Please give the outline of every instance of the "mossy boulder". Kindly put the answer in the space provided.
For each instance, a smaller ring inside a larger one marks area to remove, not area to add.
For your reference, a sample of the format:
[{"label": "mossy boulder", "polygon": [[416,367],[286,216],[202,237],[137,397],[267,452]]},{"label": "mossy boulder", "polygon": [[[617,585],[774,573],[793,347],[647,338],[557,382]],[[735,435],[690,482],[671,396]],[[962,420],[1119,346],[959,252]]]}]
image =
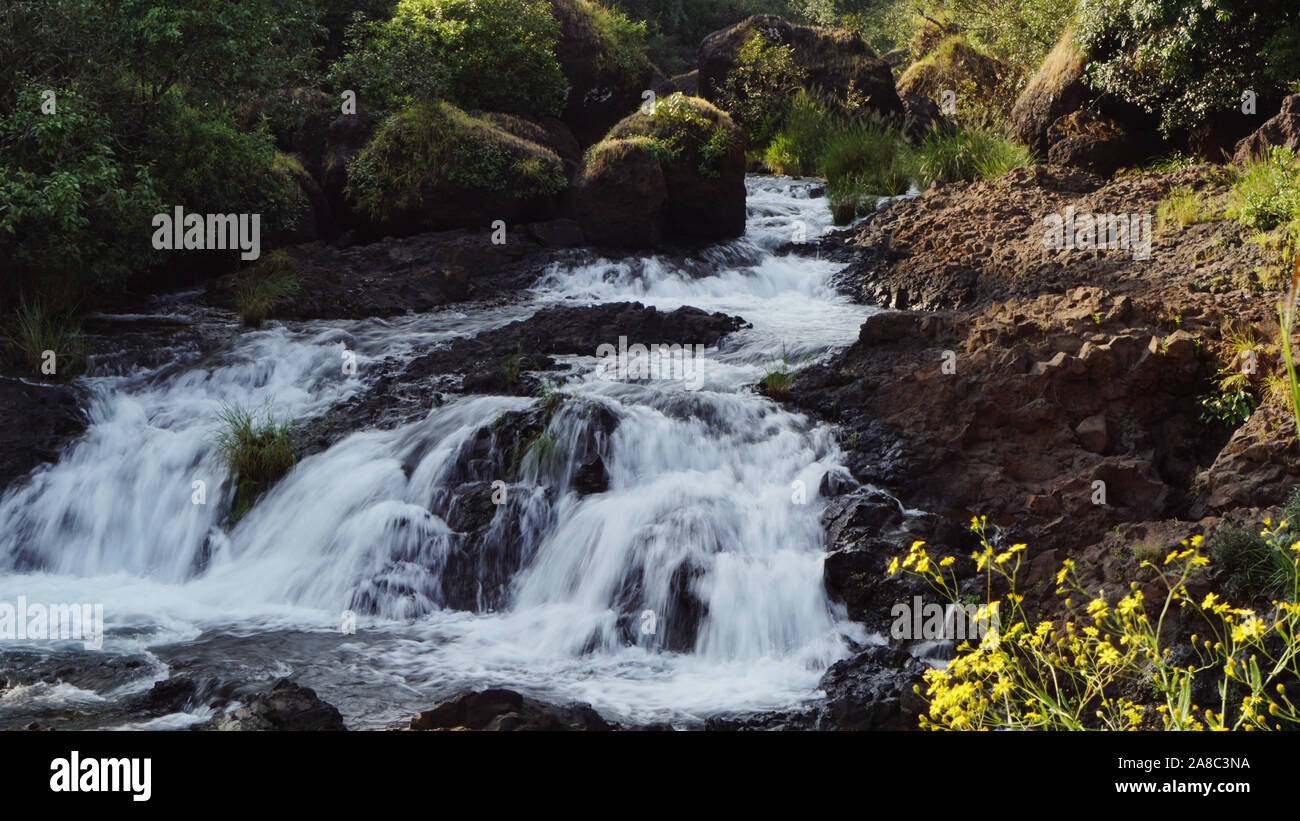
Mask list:
[{"label": "mossy boulder", "polygon": [[487,226],[497,219],[512,222],[551,216],[555,196],[567,186],[562,161],[555,151],[512,133],[485,118],[473,116],[445,102],[417,103],[380,124],[370,142],[348,165],[347,190],[373,222],[375,233],[400,236],[457,227]]},{"label": "mossy boulder", "polygon": [[621,120],[600,143],[588,150],[572,191],[575,212],[587,238],[594,243],[627,247],[652,247],[664,240],[698,241],[737,237],[745,230],[745,161],[741,131],[727,114],[701,98],[674,94],[660,101],[649,115],[640,111]]},{"label": "mossy boulder", "polygon": [[567,124],[582,146],[588,146],[601,139],[610,127],[642,103],[642,92],[650,88],[653,68],[646,55],[643,27],[615,11],[588,0],[551,0],[553,14],[560,23],[560,37],[554,49],[569,89],[560,118]]},{"label": "mossy boulder", "polygon": [[805,88],[820,90],[842,101],[850,102],[886,114],[902,114],[902,106],[895,88],[892,70],[856,31],[852,30],[794,25],[775,15],[755,15],[727,28],[710,34],[701,44],[698,60],[700,95],[716,103],[724,89],[727,76],[736,66],[741,47],[756,33],[762,34],[774,46],[791,46],[794,62],[803,70]]},{"label": "mossy boulder", "polygon": [[940,102],[944,91],[951,90],[955,96],[954,101],[959,110],[963,107],[984,108],[996,103],[1005,70],[1004,63],[974,47],[961,35],[952,35],[937,43],[932,50],[910,66],[898,80],[897,89],[900,96],[917,95]]},{"label": "mossy boulder", "polygon": [[1077,44],[1072,30],[1067,30],[1044,60],[1016,101],[1010,115],[1009,128],[1012,136],[1038,154],[1045,155],[1051,146],[1050,130],[1056,120],[1081,108],[1096,97],[1085,81],[1087,61]]}]

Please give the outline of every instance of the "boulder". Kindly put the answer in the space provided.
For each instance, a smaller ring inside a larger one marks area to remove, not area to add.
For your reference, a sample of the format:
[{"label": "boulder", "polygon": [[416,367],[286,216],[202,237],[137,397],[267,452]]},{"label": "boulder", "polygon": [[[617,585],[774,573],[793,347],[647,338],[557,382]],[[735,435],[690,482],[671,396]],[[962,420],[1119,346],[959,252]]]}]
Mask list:
[{"label": "boulder", "polygon": [[1040,155],[1045,155],[1051,146],[1049,130],[1059,118],[1079,109],[1096,96],[1086,84],[1084,78],[1087,61],[1075,42],[1073,30],[1067,30],[1030,80],[1016,101],[1010,114],[1009,129],[1016,139]]},{"label": "boulder", "polygon": [[666,239],[693,241],[722,239],[742,235],[745,224],[745,160],[740,130],[728,115],[702,99],[675,94],[659,102],[652,113],[635,112],[613,128],[606,139],[589,151],[572,193],[577,217],[589,242],[626,247],[653,247]]},{"label": "boulder", "polygon": [[1083,169],[1103,177],[1109,177],[1119,169],[1137,161],[1143,152],[1141,140],[1136,138],[1114,119],[1094,114],[1086,110],[1080,110],[1059,118],[1048,132],[1052,143],[1047,156],[1049,163]]},{"label": "boulder", "polygon": [[411,719],[409,730],[436,730],[461,729],[495,731],[608,731],[616,728],[601,717],[589,704],[573,703],[561,706],[526,697],[515,691],[504,689],[488,689],[481,691],[468,691],[460,693]]},{"label": "boulder", "polygon": [[[445,102],[418,103],[385,121],[347,169],[347,190],[367,212],[376,233],[399,237],[458,227],[488,226],[498,220],[512,222],[553,217],[553,197],[568,185],[562,161],[555,151],[506,130],[491,120],[473,116]],[[525,121],[511,120],[512,126],[522,130]]]},{"label": "boulder", "polygon": [[570,128],[580,144],[585,147],[599,140],[611,126],[641,104],[643,91],[650,89],[653,67],[644,55],[619,50],[619,45],[602,36],[602,28],[592,15],[612,13],[580,0],[551,0],[553,14],[560,23],[561,35],[555,51],[561,70],[570,87],[561,118]]},{"label": "boulder", "polygon": [[319,183],[336,229],[342,231],[360,229],[366,222],[355,201],[347,192],[348,176],[348,164],[368,143],[375,130],[377,121],[373,115],[359,106],[357,113],[340,115],[329,124],[320,161]]},{"label": "boulder", "polygon": [[247,700],[244,705],[232,711],[221,714],[192,728],[198,730],[243,731],[285,730],[296,731],[341,731],[346,729],[338,709],[319,699],[314,691],[285,678],[276,681],[270,689]]},{"label": "boulder", "polygon": [[79,394],[74,387],[62,385],[45,385],[0,376],[0,408],[4,409],[6,423],[0,430],[0,493],[12,482],[24,477],[34,468],[43,463],[55,460],[66,446],[86,429],[87,419],[80,406]]},{"label": "boulder", "polygon": [[805,72],[804,86],[821,90],[843,100],[851,96],[865,98],[865,107],[886,114],[902,114],[902,106],[895,88],[892,70],[855,31],[794,25],[775,15],[756,15],[707,36],[701,45],[698,60],[700,94],[712,102],[717,101],[728,74],[736,65],[736,57],[742,45],[756,32],[763,34],[772,44],[792,46],[794,60]]},{"label": "boulder", "polygon": [[1294,150],[1300,150],[1300,94],[1294,94],[1287,97],[1282,103],[1280,112],[1257,130],[1237,143],[1234,150],[1233,161],[1238,164],[1244,164],[1252,159],[1262,157],[1274,146],[1284,146]]},{"label": "boulder", "polygon": [[951,90],[956,97],[956,106],[984,106],[995,99],[1006,67],[1002,62],[976,49],[962,35],[954,35],[939,42],[932,51],[911,65],[898,80],[897,89],[900,96],[917,95],[938,101],[945,90]]},{"label": "boulder", "polygon": [[667,183],[660,163],[645,139],[604,140],[590,150],[574,183],[571,193],[579,223],[587,240],[594,244],[621,247],[654,247],[662,242],[668,196]]},{"label": "boulder", "polygon": [[900,99],[903,106],[905,122],[905,130],[909,137],[915,139],[936,128],[943,126],[946,122],[937,103],[929,97],[914,93],[900,93]]}]

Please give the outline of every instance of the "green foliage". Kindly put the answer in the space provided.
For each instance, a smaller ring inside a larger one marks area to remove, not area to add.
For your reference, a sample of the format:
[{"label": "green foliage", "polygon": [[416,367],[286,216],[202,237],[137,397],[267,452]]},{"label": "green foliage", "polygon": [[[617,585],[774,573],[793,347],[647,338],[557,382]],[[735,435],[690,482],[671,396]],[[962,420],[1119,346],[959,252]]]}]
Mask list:
[{"label": "green foliage", "polygon": [[762,32],[755,31],[741,46],[737,53],[734,67],[726,76],[719,97],[719,103],[745,131],[748,147],[763,148],[768,144],[785,115],[791,98],[799,89],[805,73],[794,61],[792,46],[772,44]]},{"label": "green foliage", "polygon": [[990,179],[1006,173],[1015,168],[1032,164],[1033,158],[1028,149],[990,128],[973,128],[967,129],[941,128],[929,132],[921,141],[917,149],[917,164],[918,176],[922,189],[936,181],[949,182]]},{"label": "green foliage", "polygon": [[1294,576],[1300,555],[1286,548],[1300,538],[1300,488],[1293,488],[1284,509],[1276,537],[1270,538],[1255,531],[1239,527],[1226,528],[1215,537],[1210,546],[1211,556],[1227,577],[1226,590],[1232,596],[1251,599],[1269,599],[1282,596],[1294,602],[1296,591],[1289,589],[1288,583]]},{"label": "green foliage", "polygon": [[258,327],[283,298],[301,290],[303,274],[301,266],[282,250],[276,250],[236,277],[234,289],[235,303],[243,324],[250,327]]},{"label": "green foliage", "polygon": [[1267,231],[1300,218],[1300,165],[1292,151],[1284,146],[1274,146],[1267,157],[1250,161],[1236,171],[1228,208],[1229,215],[1234,217],[1244,226],[1261,231]]},{"label": "green foliage", "polygon": [[893,125],[873,120],[868,120],[847,126],[829,137],[820,161],[821,170],[828,182],[827,194],[836,223],[843,224],[874,209],[879,196],[896,196],[907,192],[916,176],[916,156],[903,135]]},{"label": "green foliage", "polygon": [[[340,87],[353,88],[373,107],[397,109],[413,103],[444,99],[466,109],[481,109],[527,116],[558,115],[563,105],[567,87],[554,53],[561,29],[547,0],[400,0],[389,20],[359,24],[350,33],[351,51],[334,66],[333,81]],[[628,38],[633,36],[624,25],[611,23],[608,34],[614,42],[616,59],[625,59]]]},{"label": "green foliage", "polygon": [[522,349],[522,343],[518,343],[514,352],[503,360],[502,365],[502,372],[507,385],[512,386],[517,383],[522,370],[528,362],[528,358]]},{"label": "green foliage", "polygon": [[726,115],[702,99],[675,93],[656,102],[652,114],[638,113],[626,119],[612,130],[606,139],[632,139],[642,143],[660,163],[680,163],[694,166],[705,177],[719,177],[723,159],[735,146],[736,137],[726,123]]},{"label": "green foliage", "polygon": [[596,57],[600,67],[611,67],[627,77],[638,76],[647,64],[646,25],[645,21],[635,21],[618,11],[588,0],[573,0],[579,10],[583,12],[601,44],[601,51]]},{"label": "green foliage", "polygon": [[222,404],[217,416],[220,426],[215,443],[219,454],[227,466],[230,478],[236,482],[237,489],[228,524],[233,525],[249,510],[258,496],[289,471],[296,462],[295,448],[291,421],[276,421],[268,409],[262,419],[251,409],[232,404]]},{"label": "green foliage", "polygon": [[1238,384],[1221,388],[1201,400],[1202,413],[1199,419],[1204,423],[1220,422],[1234,428],[1244,423],[1254,411],[1256,404],[1255,398],[1245,386]]},{"label": "green foliage", "polygon": [[765,151],[764,158],[769,167],[778,173],[796,176],[805,176],[817,173],[827,140],[842,125],[832,103],[810,92],[801,89],[791,102],[784,121]]},{"label": "green foliage", "polygon": [[[37,300],[21,303],[12,320],[4,339],[10,352],[23,361],[31,377],[66,378],[75,375],[84,369],[89,351],[89,345],[78,322],[69,314],[54,313],[43,301]],[[42,367],[46,362],[45,351],[54,351],[54,374],[45,374]]]},{"label": "green foliage", "polygon": [[[671,75],[690,70],[693,66],[679,53],[684,49],[696,49],[707,35],[755,14],[777,14],[793,22],[815,22],[804,12],[808,4],[803,0],[609,0],[609,5],[620,10],[633,20],[644,21],[646,25],[648,50],[651,61],[667,74]],[[861,0],[847,0],[860,5]]]},{"label": "green foliage", "polygon": [[378,219],[415,206],[441,186],[506,193],[519,199],[557,193],[567,185],[560,160],[554,153],[464,112],[445,102],[418,103],[383,122],[366,148],[355,157],[349,168],[348,190]]},{"label": "green foliage", "polygon": [[1167,133],[1201,124],[1213,113],[1238,110],[1244,90],[1253,90],[1261,99],[1277,95],[1295,75],[1296,29],[1300,7],[1291,0],[1081,0],[1077,34],[1080,45],[1092,58],[1088,71],[1089,81],[1098,88],[1135,103],[1161,118],[1161,130]]},{"label": "green foliage", "polygon": [[[789,398],[796,372],[792,367],[785,345],[783,344],[780,359],[771,365],[760,380],[765,393],[770,398],[777,401],[783,401]],[[804,357],[803,363],[811,362],[812,357],[811,353]]]},{"label": "green foliage", "polygon": [[0,255],[8,274],[0,287],[0,302],[19,292],[38,292],[65,305],[132,272],[145,272],[168,258],[152,252],[148,243],[150,216],[178,203],[192,211],[257,212],[271,229],[288,223],[299,204],[275,172],[274,149],[260,128],[248,133],[235,126],[233,106],[285,86],[302,85],[314,58],[315,8],[304,0],[195,0],[180,5],[166,0],[44,0],[9,3],[0,17],[0,213]]}]

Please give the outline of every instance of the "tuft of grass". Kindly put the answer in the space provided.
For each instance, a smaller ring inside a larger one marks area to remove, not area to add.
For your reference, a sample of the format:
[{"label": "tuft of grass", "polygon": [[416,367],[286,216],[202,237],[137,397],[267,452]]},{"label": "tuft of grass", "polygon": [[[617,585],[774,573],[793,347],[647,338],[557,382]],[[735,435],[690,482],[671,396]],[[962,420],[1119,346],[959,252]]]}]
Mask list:
[{"label": "tuft of grass", "polygon": [[517,383],[524,366],[528,360],[522,349],[522,343],[517,343],[515,352],[511,354],[502,361],[502,371],[507,385],[513,386]]},{"label": "tuft of grass", "polygon": [[1171,225],[1185,226],[1214,219],[1217,214],[1203,202],[1201,194],[1191,187],[1185,185],[1173,188],[1157,206],[1157,226],[1162,231]]},{"label": "tuft of grass", "polygon": [[1260,231],[1269,231],[1277,227],[1300,219],[1300,164],[1292,151],[1284,146],[1273,146],[1266,157],[1252,160],[1234,171],[1234,180],[1229,200],[1228,215],[1238,220],[1243,226]]},{"label": "tuft of grass", "polygon": [[1033,156],[1029,149],[989,128],[982,127],[965,129],[949,127],[933,130],[923,138],[916,150],[919,187],[924,188],[937,181],[950,182],[985,180],[1000,176],[1016,168],[1032,164]]},{"label": "tuft of grass", "polygon": [[295,448],[291,421],[277,421],[268,411],[261,418],[251,409],[228,403],[222,405],[217,417],[221,427],[216,438],[217,449],[227,466],[230,478],[236,483],[236,494],[228,524],[233,525],[249,510],[257,497],[288,472],[296,462]]},{"label": "tuft of grass", "polygon": [[302,269],[298,262],[281,250],[277,250],[236,277],[234,289],[235,302],[243,324],[249,327],[258,327],[282,299],[300,290],[302,286]]},{"label": "tuft of grass", "polygon": [[843,128],[842,118],[836,114],[833,103],[816,94],[801,90],[790,103],[790,107],[782,126],[764,152],[764,160],[774,172],[794,176],[810,176],[819,172],[822,155],[830,138]]},{"label": "tuft of grass", "polygon": [[42,377],[63,378],[71,377],[84,370],[89,351],[89,344],[79,323],[68,313],[57,313],[39,298],[30,302],[24,300],[19,306],[11,322],[5,341],[10,350],[29,367],[34,375]]},{"label": "tuft of grass", "polygon": [[[777,401],[783,401],[789,398],[796,371],[792,368],[785,345],[783,343],[781,357],[767,371],[760,381],[767,396]],[[804,357],[803,362],[811,361],[812,357],[811,353]]]},{"label": "tuft of grass", "polygon": [[[1252,529],[1232,527],[1219,532],[1210,547],[1211,556],[1227,575],[1226,588],[1230,594],[1244,598],[1271,600],[1280,597],[1294,601],[1296,591],[1288,589],[1289,583],[1295,576],[1299,554],[1284,547],[1277,538],[1269,539]],[[1300,486],[1292,489],[1284,508],[1279,526],[1288,529],[1283,540],[1288,546],[1300,536]]]}]

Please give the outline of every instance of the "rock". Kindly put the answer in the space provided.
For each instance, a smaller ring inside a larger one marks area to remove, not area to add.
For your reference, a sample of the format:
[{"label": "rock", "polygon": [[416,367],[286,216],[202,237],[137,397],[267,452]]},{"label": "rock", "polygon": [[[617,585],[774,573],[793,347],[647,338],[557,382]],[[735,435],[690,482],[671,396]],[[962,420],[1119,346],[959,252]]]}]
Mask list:
[{"label": "rock", "polygon": [[1294,94],[1285,98],[1278,114],[1266,122],[1256,131],[1236,144],[1232,160],[1240,166],[1252,159],[1265,156],[1271,146],[1284,146],[1296,151],[1300,151],[1300,94]]},{"label": "rock", "polygon": [[581,3],[574,0],[550,0],[554,16],[560,22],[561,32],[555,51],[562,72],[570,88],[561,118],[572,130],[580,145],[585,147],[599,141],[612,125],[642,104],[642,92],[649,89],[653,68],[643,56],[634,66],[626,65],[622,55],[610,54],[598,24],[592,18],[592,12]]},{"label": "rock", "polygon": [[1073,29],[1067,29],[1014,103],[1010,116],[1009,127],[1014,137],[1039,155],[1045,155],[1050,147],[1049,129],[1059,118],[1079,109],[1095,95],[1085,83],[1086,59],[1075,43]]},{"label": "rock", "polygon": [[835,663],[824,675],[819,685],[827,694],[819,710],[816,726],[818,730],[916,730],[919,716],[925,708],[925,700],[912,688],[923,685],[923,674],[929,666],[900,649],[883,646],[872,646],[852,657]]},{"label": "rock", "polygon": [[552,248],[574,248],[582,246],[586,243],[585,237],[578,222],[572,219],[563,218],[553,220],[528,224],[525,228],[529,236],[545,247]]},{"label": "rock", "polygon": [[[444,102],[417,103],[383,122],[350,168],[350,189],[373,223],[375,233],[398,237],[457,227],[488,226],[500,219],[508,223],[553,216],[555,196],[568,185],[561,159],[554,151]],[[522,130],[523,120],[513,124]]]},{"label": "rock", "polygon": [[667,214],[668,188],[661,164],[644,142],[632,140],[605,140],[591,149],[574,183],[571,194],[578,220],[585,237],[594,244],[617,247],[638,248],[654,247],[662,243]]},{"label": "rock", "polygon": [[471,116],[487,122],[508,133],[549,150],[561,159],[567,179],[571,179],[579,167],[582,155],[582,150],[574,134],[563,121],[553,117],[542,118],[536,122],[512,115],[495,112],[484,112],[474,111]]},{"label": "rock", "polygon": [[938,103],[926,96],[909,92],[900,93],[900,99],[903,107],[905,120],[905,130],[910,138],[917,139],[933,129],[941,127],[946,124],[946,119],[942,116]]},{"label": "rock", "polygon": [[[346,190],[348,179],[348,164],[367,144],[374,132],[377,122],[375,117],[359,105],[357,114],[346,114],[338,117],[329,124],[321,157],[319,179],[320,185],[336,228],[339,232],[363,229],[369,223]],[[334,237],[322,236],[328,241]]]},{"label": "rock", "polygon": [[964,96],[974,95],[974,99],[955,99],[957,107],[974,107],[986,105],[998,95],[1002,76],[1006,69],[1002,62],[974,48],[961,34],[947,37],[937,44],[932,51],[912,64],[897,81],[898,96],[914,95],[937,100],[947,89]]},{"label": "rock", "polygon": [[[676,94],[658,102],[653,114],[638,112],[627,117],[612,129],[606,139],[590,150],[574,186],[572,199],[585,236],[594,243],[624,247],[653,247],[668,239],[691,241],[723,239],[742,235],[745,225],[745,159],[740,131],[728,115],[703,100]],[[712,153],[717,145],[725,146],[721,154]]]},{"label": "rock", "polygon": [[717,102],[727,75],[735,65],[739,48],[756,32],[763,34],[773,44],[793,46],[793,60],[806,72],[804,83],[807,88],[817,88],[841,100],[846,99],[850,91],[866,99],[865,107],[884,114],[902,114],[902,106],[895,88],[892,70],[855,31],[793,25],[774,15],[757,15],[706,36],[700,47],[698,64],[700,94],[712,102]]},{"label": "rock", "polygon": [[438,730],[461,729],[495,731],[608,731],[618,728],[602,718],[589,704],[573,703],[561,706],[526,697],[517,692],[504,689],[462,692],[411,719],[409,730]]},{"label": "rock", "polygon": [[0,411],[6,421],[0,430],[0,494],[13,482],[27,476],[38,465],[56,460],[65,447],[85,430],[88,420],[80,406],[80,395],[76,388],[64,385],[34,383],[0,375]]},{"label": "rock", "polygon": [[341,731],[346,729],[338,709],[319,699],[312,689],[300,686],[286,677],[276,681],[268,691],[254,695],[242,706],[230,712],[223,713],[192,728],[198,730],[247,731],[287,730],[294,731]]},{"label": "rock", "polygon": [[671,78],[666,78],[653,89],[658,96],[668,96],[674,93],[681,93],[687,96],[699,96],[700,90],[698,68],[691,71],[676,75]]},{"label": "rock", "polygon": [[1109,449],[1110,442],[1106,418],[1104,412],[1087,417],[1081,421],[1075,429],[1075,433],[1079,438],[1081,444],[1088,450],[1094,453],[1103,454]]},{"label": "rock", "polygon": [[1101,177],[1111,177],[1119,168],[1131,165],[1142,155],[1142,141],[1136,139],[1115,120],[1082,111],[1077,111],[1059,118],[1048,131],[1053,143],[1048,153],[1049,162],[1056,165],[1070,166],[1086,170]]}]

